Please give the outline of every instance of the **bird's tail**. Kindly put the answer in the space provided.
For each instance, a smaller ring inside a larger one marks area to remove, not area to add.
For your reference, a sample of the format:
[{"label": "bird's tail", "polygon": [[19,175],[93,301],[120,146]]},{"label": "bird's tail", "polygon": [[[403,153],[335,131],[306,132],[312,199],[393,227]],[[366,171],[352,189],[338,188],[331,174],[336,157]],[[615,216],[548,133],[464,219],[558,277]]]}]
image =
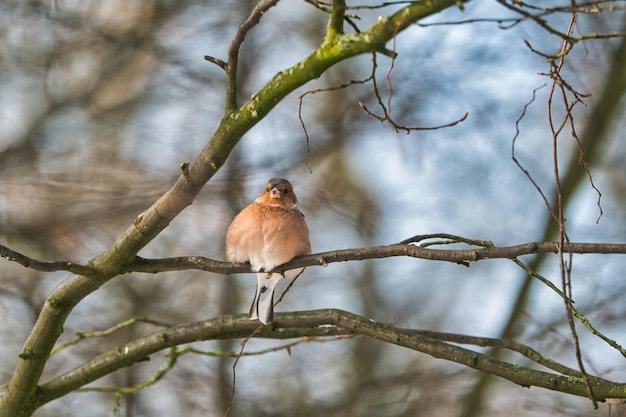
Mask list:
[{"label": "bird's tail", "polygon": [[257,287],[254,299],[249,314],[251,319],[259,319],[262,323],[267,324],[273,320],[273,297],[277,283],[284,277],[280,274],[276,273],[271,274],[265,273],[257,273]]}]

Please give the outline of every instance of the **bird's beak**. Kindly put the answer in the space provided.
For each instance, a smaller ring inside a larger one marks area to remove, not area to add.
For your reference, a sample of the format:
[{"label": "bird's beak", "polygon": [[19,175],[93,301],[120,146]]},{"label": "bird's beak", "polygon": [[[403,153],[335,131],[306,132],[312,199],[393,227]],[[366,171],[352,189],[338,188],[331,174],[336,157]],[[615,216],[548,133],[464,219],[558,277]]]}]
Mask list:
[{"label": "bird's beak", "polygon": [[275,187],[271,189],[270,198],[281,198],[281,193],[279,189]]}]

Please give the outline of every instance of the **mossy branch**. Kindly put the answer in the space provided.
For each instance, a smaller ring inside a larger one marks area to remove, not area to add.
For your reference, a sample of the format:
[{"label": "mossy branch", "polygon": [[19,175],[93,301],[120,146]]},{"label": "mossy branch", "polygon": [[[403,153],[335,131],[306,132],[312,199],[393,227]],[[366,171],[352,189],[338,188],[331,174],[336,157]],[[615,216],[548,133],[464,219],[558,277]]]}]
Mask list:
[{"label": "mossy branch", "polygon": [[[400,346],[496,375],[524,387],[534,386],[579,396],[588,396],[588,391],[578,372],[545,358],[529,347],[518,343],[467,336],[399,328],[348,312],[334,309],[286,313],[277,313],[272,326],[264,326],[254,337],[281,339],[348,335],[352,336],[361,335]],[[257,330],[259,324],[243,315],[233,315],[161,329],[103,354],[39,386],[37,401],[39,406],[80,388],[114,371],[134,364],[157,352],[180,345],[197,341],[245,338]],[[464,344],[485,346],[495,343],[501,348],[517,352],[539,364],[546,366],[555,372],[540,371],[530,367],[513,364],[455,345]],[[595,377],[590,377],[597,400],[609,398],[626,398],[626,385]]]}]

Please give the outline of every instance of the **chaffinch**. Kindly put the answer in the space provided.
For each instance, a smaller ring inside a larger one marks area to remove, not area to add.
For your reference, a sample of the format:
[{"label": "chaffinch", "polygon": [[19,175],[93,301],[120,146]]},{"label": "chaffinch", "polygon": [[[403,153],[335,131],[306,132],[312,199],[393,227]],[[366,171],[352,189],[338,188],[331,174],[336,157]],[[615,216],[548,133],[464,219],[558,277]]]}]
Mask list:
[{"label": "chaffinch", "polygon": [[308,228],[304,216],[297,207],[297,198],[289,181],[281,178],[272,178],[267,183],[263,192],[255,201],[240,212],[229,226],[226,235],[226,256],[230,262],[250,262],[253,271],[262,271],[257,274],[257,290],[249,313],[251,319],[258,319],[265,325],[273,320],[273,297],[276,286],[282,277],[294,278],[305,268],[300,268],[284,272],[284,274],[268,272],[298,256],[311,254],[311,247]]}]

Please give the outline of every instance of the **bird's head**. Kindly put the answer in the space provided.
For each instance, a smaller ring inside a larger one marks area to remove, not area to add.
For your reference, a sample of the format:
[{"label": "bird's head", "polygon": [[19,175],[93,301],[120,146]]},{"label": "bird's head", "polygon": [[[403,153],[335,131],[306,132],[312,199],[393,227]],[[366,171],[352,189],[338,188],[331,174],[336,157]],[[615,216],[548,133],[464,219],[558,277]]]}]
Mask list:
[{"label": "bird's head", "polygon": [[271,178],[266,184],[264,192],[261,195],[258,200],[262,204],[293,207],[297,204],[297,198],[293,190],[293,186],[288,180],[280,178]]}]

